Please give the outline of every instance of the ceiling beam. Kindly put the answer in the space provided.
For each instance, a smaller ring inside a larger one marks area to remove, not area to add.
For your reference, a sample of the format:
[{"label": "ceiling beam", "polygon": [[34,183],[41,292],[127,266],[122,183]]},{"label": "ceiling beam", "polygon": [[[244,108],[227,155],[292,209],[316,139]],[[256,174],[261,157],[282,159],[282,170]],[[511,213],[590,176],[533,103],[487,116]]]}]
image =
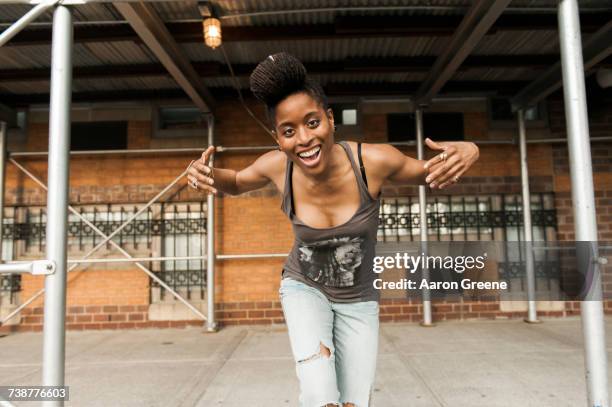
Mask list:
[{"label": "ceiling beam", "polygon": [[[351,58],[340,61],[305,63],[308,72],[312,74],[339,74],[384,73],[429,72],[437,57],[423,56],[418,57],[360,58]],[[559,60],[557,55],[492,55],[476,56],[472,55],[467,57],[463,64],[459,67],[458,71],[467,71],[471,69],[488,68],[520,68],[538,70],[544,70]],[[73,68],[73,78],[78,79],[135,78],[146,77],[157,77],[170,75],[161,64],[153,63],[143,64],[86,66]],[[0,69],[0,83],[39,80],[48,80],[50,76],[50,68],[35,68],[31,69]],[[198,75],[203,78],[217,78],[230,76],[227,66],[220,62],[192,62],[191,64]],[[255,67],[255,64],[237,64],[232,66],[237,77],[248,77]],[[612,68],[612,57],[608,57],[598,65]]]},{"label": "ceiling beam", "polygon": [[[514,111],[532,106],[556,90],[562,87],[563,83],[561,61],[559,61],[551,67],[538,78],[519,91],[511,101],[512,107]],[[585,72],[589,71],[597,64],[612,54],[612,20],[602,27],[583,44],[583,59]]]},{"label": "ceiling beam", "polygon": [[[340,17],[332,24],[261,26],[223,26],[223,41],[227,43],[236,42],[251,42],[277,40],[319,40],[349,38],[388,37],[440,37],[451,36],[462,20],[461,16],[418,16],[378,17]],[[116,24],[92,25],[74,25],[74,43],[130,41],[140,41],[128,23],[118,20]],[[532,14],[502,15],[490,29],[489,34],[504,31],[524,31],[557,30],[557,25],[555,15]],[[200,22],[171,22],[165,24],[178,43],[195,43],[202,42],[202,27]],[[27,28],[15,36],[6,46],[33,45],[51,44],[51,27],[39,27]],[[594,32],[612,18],[612,13],[584,13],[580,15],[582,31],[586,33]]]},{"label": "ceiling beam", "polygon": [[435,62],[428,76],[418,89],[414,97],[415,104],[427,105],[431,100],[442,88],[447,81],[452,77],[459,67],[497,20],[511,0],[477,0],[468,11],[457,28],[445,49]]},{"label": "ceiling beam", "polygon": [[198,75],[164,24],[151,5],[143,2],[139,3],[115,3],[114,6],[130,24],[133,29],[194,103],[202,112],[210,112],[214,99],[208,90],[201,81]]}]

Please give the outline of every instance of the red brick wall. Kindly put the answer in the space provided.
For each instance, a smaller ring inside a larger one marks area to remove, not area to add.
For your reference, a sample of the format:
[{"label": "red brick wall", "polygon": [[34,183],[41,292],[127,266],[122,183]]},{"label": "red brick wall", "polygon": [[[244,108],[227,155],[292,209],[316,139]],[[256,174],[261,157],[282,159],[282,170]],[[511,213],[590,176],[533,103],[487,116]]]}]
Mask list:
[{"label": "red brick wall", "polygon": [[[593,142],[591,147],[593,174],[598,232],[599,240],[612,240],[612,142]],[[554,185],[556,200],[556,205],[559,218],[559,240],[574,240],[574,231],[572,199],[571,194],[571,182],[569,168],[569,156],[567,144],[554,144],[552,153]],[[608,109],[598,109],[597,113],[590,115],[589,121],[590,137],[612,136],[612,108]],[[566,137],[564,110],[562,100],[554,100],[549,105],[549,113],[551,117],[551,133],[556,137]]]},{"label": "red brick wall", "polygon": [[[122,328],[126,327],[199,325],[199,321],[146,321],[149,298],[149,278],[137,268],[108,266],[70,274],[68,286],[67,328],[75,329]],[[182,172],[191,159],[196,158],[192,153],[160,156],[118,156],[72,157],[70,164],[70,199],[72,203],[146,202]],[[216,250],[224,254],[277,253],[288,252],[293,240],[290,224],[280,210],[280,199],[272,186],[238,197],[225,196],[216,200]],[[283,323],[278,294],[282,260],[278,259],[254,260],[218,260],[216,285],[217,317],[222,324],[258,324]],[[528,148],[531,191],[536,192],[554,192],[559,216],[559,240],[570,240],[573,236],[573,230],[566,147],[562,145],[532,144]],[[520,193],[520,176],[518,147],[506,145],[482,145],[480,159],[456,187],[438,194]],[[270,137],[251,120],[237,103],[224,103],[216,114],[217,146],[272,145]],[[605,239],[612,237],[612,159],[612,145],[608,143],[593,144],[594,172],[600,238]],[[471,302],[434,303],[434,320],[454,319],[524,317],[523,313],[507,313],[499,310],[499,304]],[[46,194],[9,164],[7,170],[7,205],[46,204]],[[417,321],[421,319],[421,304],[412,300],[391,299],[381,301],[381,321]],[[130,148],[148,148],[162,143],[151,138],[150,122],[131,121],[128,127],[128,144]],[[363,116],[364,140],[373,142],[384,141],[386,137],[386,122],[384,114],[371,114]],[[465,114],[465,132],[472,137],[484,139],[490,136],[486,113],[470,112]],[[239,169],[254,161],[258,154],[223,153],[217,156],[216,166]],[[47,124],[32,124],[29,129],[27,151],[47,150]],[[42,301],[37,300],[23,311],[20,329],[41,329]],[[552,101],[550,105],[551,132],[554,137],[563,137],[564,121],[561,101]],[[168,195],[174,202],[206,198],[192,192],[182,179]],[[42,277],[23,276],[21,299],[25,299],[42,287]],[[42,179],[46,181],[46,159],[18,159]],[[612,131],[612,107],[608,113],[596,118],[596,133],[610,135]],[[417,195],[415,186],[389,185],[383,190],[384,196]],[[574,315],[579,305],[568,301],[564,311],[548,312],[550,316]],[[189,145],[190,141],[180,139],[175,142],[182,146]],[[415,149],[406,149],[407,154],[416,155]],[[262,115],[260,107],[254,107],[255,111]]]}]

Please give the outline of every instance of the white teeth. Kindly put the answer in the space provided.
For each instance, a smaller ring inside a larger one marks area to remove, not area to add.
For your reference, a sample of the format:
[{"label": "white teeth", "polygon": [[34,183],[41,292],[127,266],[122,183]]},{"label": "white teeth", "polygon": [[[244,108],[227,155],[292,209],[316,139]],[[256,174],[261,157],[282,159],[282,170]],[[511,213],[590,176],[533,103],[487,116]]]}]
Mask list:
[{"label": "white teeth", "polygon": [[303,158],[307,158],[312,156],[317,153],[320,149],[320,146],[318,146],[308,151],[300,153],[298,155]]}]

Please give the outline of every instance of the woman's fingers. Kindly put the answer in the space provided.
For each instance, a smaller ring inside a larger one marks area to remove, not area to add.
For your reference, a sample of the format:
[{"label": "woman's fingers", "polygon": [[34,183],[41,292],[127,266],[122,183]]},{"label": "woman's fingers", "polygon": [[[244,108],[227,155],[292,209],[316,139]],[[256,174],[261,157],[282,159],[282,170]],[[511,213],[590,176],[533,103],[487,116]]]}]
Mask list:
[{"label": "woman's fingers", "polygon": [[202,163],[202,160],[207,160],[210,155],[214,151],[214,147],[210,146],[202,155],[201,160],[194,161],[189,165],[187,178],[189,186],[197,190],[204,190],[216,194],[217,190],[213,187],[214,181],[212,177],[208,176],[212,173],[212,169],[208,166]]},{"label": "woman's fingers", "polygon": [[478,147],[474,143],[468,142],[458,142],[436,143],[430,140],[427,143],[430,148],[438,150],[442,147],[443,151],[425,163],[425,169],[429,172],[425,180],[432,189],[437,188],[442,189],[454,183],[458,182],[460,176],[469,169],[474,162],[478,159],[479,153]]},{"label": "woman's fingers", "polygon": [[465,171],[465,166],[460,162],[446,172],[443,176],[439,177],[438,181],[437,181],[439,189],[443,189],[449,186],[458,182],[461,176]]},{"label": "woman's fingers", "polygon": [[202,153],[201,160],[202,164],[208,164],[210,156],[214,153],[215,149],[215,147],[214,146],[210,146]]},{"label": "woman's fingers", "polygon": [[434,188],[442,183],[445,179],[445,175],[459,162],[459,158],[456,156],[447,159],[446,162],[442,163],[436,167],[436,169],[429,174],[425,179],[425,182],[427,182],[431,188]]},{"label": "woman's fingers", "polygon": [[457,150],[454,146],[450,146],[448,147],[444,147],[444,151],[427,161],[424,166],[425,169],[429,169],[436,164],[445,162],[458,151]]},{"label": "woman's fingers", "polygon": [[455,163],[458,159],[457,154],[457,149],[452,146],[445,151],[444,151],[425,163],[425,168],[429,173],[426,179],[428,183],[432,181],[449,168],[451,164]]},{"label": "woman's fingers", "polygon": [[189,186],[197,190],[202,190],[210,192],[216,195],[217,191],[216,188],[212,187],[212,179],[211,179],[200,174],[189,174],[187,177]]},{"label": "woman's fingers", "polygon": [[195,179],[202,183],[212,185],[214,182],[213,178],[205,174],[204,173],[201,168],[198,168],[194,166],[189,170],[189,174]]},{"label": "woman's fingers", "polygon": [[438,143],[434,141],[429,138],[426,138],[425,141],[426,145],[430,148],[434,150],[444,150],[448,147],[443,144],[439,143]]}]

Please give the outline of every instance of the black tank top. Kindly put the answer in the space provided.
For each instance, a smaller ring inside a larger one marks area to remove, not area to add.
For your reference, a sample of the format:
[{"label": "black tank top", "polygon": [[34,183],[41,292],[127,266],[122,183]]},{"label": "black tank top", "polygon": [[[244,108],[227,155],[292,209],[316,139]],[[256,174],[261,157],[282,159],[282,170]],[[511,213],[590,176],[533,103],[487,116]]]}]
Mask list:
[{"label": "black tank top", "polygon": [[380,293],[373,286],[373,280],[378,276],[373,271],[373,262],[377,237],[380,201],[371,197],[365,181],[360,172],[348,143],[342,141],[338,143],[345,151],[350,161],[358,187],[360,198],[360,206],[351,218],[343,224],[329,228],[313,228],[305,224],[295,215],[293,206],[292,179],[293,162],[287,158],[283,199],[281,208],[291,221],[295,237],[294,245],[284,265],[283,277],[290,277],[320,290],[330,301],[337,302],[379,301]]}]

